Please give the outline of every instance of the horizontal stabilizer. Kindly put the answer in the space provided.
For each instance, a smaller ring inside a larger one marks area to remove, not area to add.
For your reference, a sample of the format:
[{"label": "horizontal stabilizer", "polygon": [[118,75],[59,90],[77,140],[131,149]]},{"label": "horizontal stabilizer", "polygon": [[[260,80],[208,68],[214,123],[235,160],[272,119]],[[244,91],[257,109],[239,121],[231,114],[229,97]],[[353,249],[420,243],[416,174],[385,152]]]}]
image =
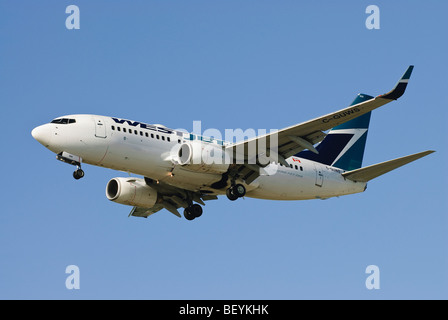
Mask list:
[{"label": "horizontal stabilizer", "polygon": [[345,178],[355,181],[362,182],[367,182],[375,178],[384,174],[400,167],[411,162],[421,158],[436,151],[428,151],[422,152],[411,155],[388,161],[377,164],[354,170],[346,172],[342,174]]}]

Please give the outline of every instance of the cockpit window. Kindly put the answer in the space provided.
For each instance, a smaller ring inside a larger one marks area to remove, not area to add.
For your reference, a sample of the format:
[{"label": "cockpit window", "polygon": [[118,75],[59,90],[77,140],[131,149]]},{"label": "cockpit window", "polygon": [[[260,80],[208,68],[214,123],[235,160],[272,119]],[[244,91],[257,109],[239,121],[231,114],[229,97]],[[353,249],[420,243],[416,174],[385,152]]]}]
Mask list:
[{"label": "cockpit window", "polygon": [[76,123],[76,120],[74,119],[62,118],[58,118],[60,119],[53,119],[55,120],[51,121],[51,123],[60,124],[69,124]]}]

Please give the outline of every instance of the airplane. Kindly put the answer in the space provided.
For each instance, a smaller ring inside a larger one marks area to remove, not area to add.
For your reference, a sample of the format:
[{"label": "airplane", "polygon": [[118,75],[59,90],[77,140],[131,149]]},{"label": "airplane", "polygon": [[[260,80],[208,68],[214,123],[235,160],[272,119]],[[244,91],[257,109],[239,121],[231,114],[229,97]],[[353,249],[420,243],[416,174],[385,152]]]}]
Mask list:
[{"label": "airplane", "polygon": [[[245,197],[275,200],[292,200],[323,199],[364,192],[369,181],[391,171],[434,152],[430,150],[368,166],[362,167],[363,158],[372,110],[398,99],[404,94],[414,66],[410,65],[392,91],[375,97],[360,93],[348,107],[326,115],[270,133],[235,143],[171,129],[159,124],[151,124],[119,118],[98,115],[78,114],[59,117],[46,124],[34,128],[31,133],[38,142],[56,154],[58,160],[76,166],[73,176],[76,180],[85,176],[80,164],[88,164],[134,174],[142,177],[119,177],[111,179],[106,185],[106,198],[112,201],[133,207],[129,215],[144,218],[164,209],[181,218],[178,208],[184,208],[183,215],[188,221],[202,216],[205,201],[215,200],[222,194],[232,201]],[[221,155],[216,158],[210,159],[213,154]]]}]

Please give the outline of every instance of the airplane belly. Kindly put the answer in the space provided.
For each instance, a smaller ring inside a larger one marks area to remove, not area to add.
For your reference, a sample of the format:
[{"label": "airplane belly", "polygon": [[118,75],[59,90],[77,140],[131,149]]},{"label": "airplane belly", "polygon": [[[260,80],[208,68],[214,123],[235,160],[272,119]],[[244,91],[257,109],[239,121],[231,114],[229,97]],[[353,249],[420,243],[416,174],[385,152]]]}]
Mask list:
[{"label": "airplane belly", "polygon": [[222,178],[223,177],[219,174],[195,172],[176,167],[172,170],[167,171],[165,176],[160,180],[166,183],[180,187],[189,190],[198,190],[205,189],[210,190],[209,186]]},{"label": "airplane belly", "polygon": [[314,178],[306,174],[295,175],[291,175],[286,171],[279,169],[275,175],[262,175],[255,180],[259,186],[255,189],[247,193],[247,196],[257,198],[275,200],[297,200],[312,199],[316,188],[314,185]]},{"label": "airplane belly", "polygon": [[[345,180],[339,173],[335,173],[323,170],[319,171],[309,170],[300,175],[291,173],[291,171],[279,169],[275,175],[267,176],[269,175],[261,176],[255,181],[259,183],[259,187],[247,193],[248,197],[273,200],[295,200],[322,199],[361,192],[365,190],[365,184],[361,183],[354,183],[353,181]],[[319,177],[316,175],[322,175]]]}]

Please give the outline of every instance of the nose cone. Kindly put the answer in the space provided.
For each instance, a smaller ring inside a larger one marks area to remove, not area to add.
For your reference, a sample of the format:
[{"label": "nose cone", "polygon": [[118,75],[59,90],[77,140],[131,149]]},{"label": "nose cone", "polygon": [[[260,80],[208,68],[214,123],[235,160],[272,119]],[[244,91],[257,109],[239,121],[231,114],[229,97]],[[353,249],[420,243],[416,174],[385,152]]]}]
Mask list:
[{"label": "nose cone", "polygon": [[51,129],[47,126],[49,125],[42,125],[33,129],[31,133],[34,139],[35,139],[40,143],[46,147],[48,147],[50,144],[50,140],[52,136],[51,133]]}]

